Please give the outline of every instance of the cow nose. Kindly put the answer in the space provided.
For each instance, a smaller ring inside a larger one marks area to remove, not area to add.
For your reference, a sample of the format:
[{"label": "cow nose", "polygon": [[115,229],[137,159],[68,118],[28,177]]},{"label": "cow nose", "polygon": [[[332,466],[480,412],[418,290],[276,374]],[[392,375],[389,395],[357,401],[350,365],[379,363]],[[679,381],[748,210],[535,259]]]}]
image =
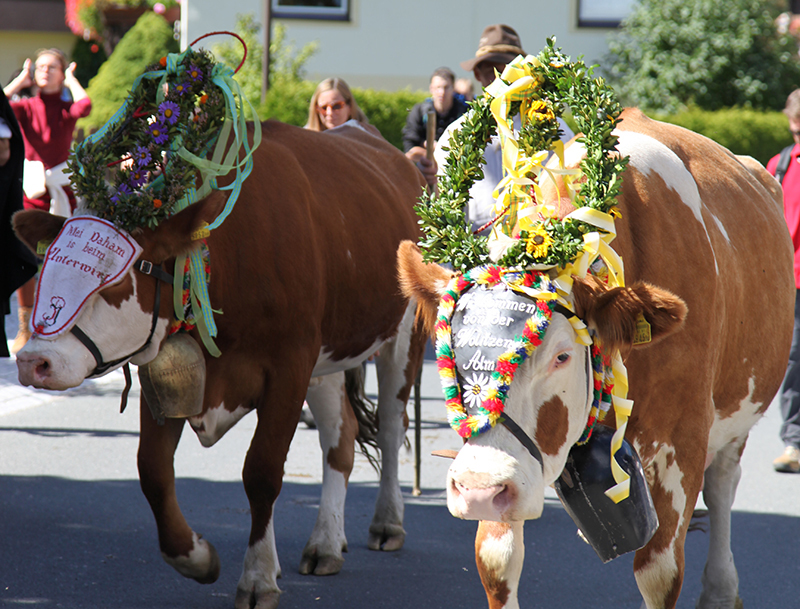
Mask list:
[{"label": "cow nose", "polygon": [[452,514],[458,517],[471,520],[480,520],[503,521],[503,516],[513,504],[516,494],[514,486],[508,482],[499,484],[494,483],[484,474],[467,473],[451,479],[449,489],[452,501],[448,501]]},{"label": "cow nose", "polygon": [[50,377],[52,369],[51,363],[49,359],[40,355],[32,354],[25,354],[24,349],[17,354],[18,379],[20,383],[25,386],[44,387],[46,380]]}]

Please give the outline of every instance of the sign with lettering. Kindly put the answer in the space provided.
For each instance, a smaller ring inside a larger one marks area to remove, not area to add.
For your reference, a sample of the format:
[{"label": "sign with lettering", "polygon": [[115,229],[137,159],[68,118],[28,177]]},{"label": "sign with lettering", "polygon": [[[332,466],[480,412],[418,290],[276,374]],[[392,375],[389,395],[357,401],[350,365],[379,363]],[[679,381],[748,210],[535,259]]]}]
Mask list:
[{"label": "sign with lettering", "polygon": [[72,327],[89,298],[101,289],[120,282],[142,251],[141,247],[128,233],[118,230],[111,222],[90,216],[77,216],[67,220],[59,234],[47,250],[38,283],[34,308],[31,318],[32,329],[39,337],[54,338]]},{"label": "sign with lettering", "polygon": [[461,388],[465,407],[479,404],[477,400],[468,399],[474,394],[478,396],[486,385],[499,357],[504,354],[518,349],[522,344],[522,336],[526,321],[533,316],[537,308],[535,300],[512,290],[502,283],[491,287],[477,285],[462,294],[458,300],[451,321],[453,346],[458,381]]}]

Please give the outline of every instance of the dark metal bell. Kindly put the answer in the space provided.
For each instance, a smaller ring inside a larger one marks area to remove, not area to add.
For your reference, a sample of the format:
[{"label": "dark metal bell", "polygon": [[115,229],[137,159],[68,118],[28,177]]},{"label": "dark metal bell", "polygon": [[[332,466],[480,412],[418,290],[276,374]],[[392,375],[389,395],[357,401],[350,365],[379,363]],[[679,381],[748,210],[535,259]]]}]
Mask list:
[{"label": "dark metal bell", "polygon": [[651,539],[658,527],[658,518],[640,460],[632,446],[625,439],[614,457],[630,477],[630,496],[616,504],[604,493],[615,484],[610,465],[611,440],[615,431],[605,426],[597,424],[588,443],[582,446],[574,446],[571,450],[561,476],[555,481],[555,489],[565,508],[584,536],[604,563],[628,552],[640,549]]}]

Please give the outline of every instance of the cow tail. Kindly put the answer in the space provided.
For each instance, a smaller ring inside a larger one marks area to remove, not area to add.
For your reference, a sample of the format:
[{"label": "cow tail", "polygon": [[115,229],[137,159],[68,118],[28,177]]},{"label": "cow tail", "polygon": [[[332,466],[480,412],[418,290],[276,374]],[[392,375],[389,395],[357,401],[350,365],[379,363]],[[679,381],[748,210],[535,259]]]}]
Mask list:
[{"label": "cow tail", "polygon": [[361,452],[368,460],[375,470],[380,474],[380,450],[377,443],[378,421],[377,405],[365,393],[365,372],[362,364],[345,371],[345,390],[354,413],[358,422],[358,433],[356,438]]}]

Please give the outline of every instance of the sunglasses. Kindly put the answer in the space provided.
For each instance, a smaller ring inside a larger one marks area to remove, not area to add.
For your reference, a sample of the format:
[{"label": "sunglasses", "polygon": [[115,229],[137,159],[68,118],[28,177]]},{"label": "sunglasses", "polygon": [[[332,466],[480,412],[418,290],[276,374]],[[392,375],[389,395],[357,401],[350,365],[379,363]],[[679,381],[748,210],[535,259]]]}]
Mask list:
[{"label": "sunglasses", "polygon": [[800,130],[791,130],[790,128],[790,133],[795,137],[800,137]]},{"label": "sunglasses", "polygon": [[318,112],[323,113],[329,109],[333,111],[338,111],[344,108],[348,102],[340,101],[330,104],[318,105]]}]

